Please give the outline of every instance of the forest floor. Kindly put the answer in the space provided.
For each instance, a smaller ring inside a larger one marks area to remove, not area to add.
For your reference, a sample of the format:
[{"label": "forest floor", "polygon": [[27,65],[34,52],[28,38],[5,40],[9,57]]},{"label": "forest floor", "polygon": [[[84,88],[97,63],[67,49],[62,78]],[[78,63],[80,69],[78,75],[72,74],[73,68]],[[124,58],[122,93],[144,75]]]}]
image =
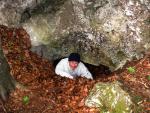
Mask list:
[{"label": "forest floor", "polygon": [[[139,60],[135,60],[125,65],[123,69],[110,73],[108,72],[107,68],[101,66],[97,67],[88,65],[89,70],[94,74],[94,80],[89,80],[85,78],[80,77],[73,80],[59,76],[54,73],[54,64],[46,59],[44,59],[33,53],[30,50],[31,45],[28,34],[21,28],[16,29],[12,28],[8,28],[4,26],[0,26],[0,36],[2,40],[3,50],[8,62],[10,66],[11,75],[20,83],[24,86],[17,85],[17,88],[11,92],[9,97],[6,102],[0,102],[0,113],[99,113],[99,109],[93,108],[89,108],[84,105],[84,102],[90,91],[93,87],[95,83],[100,82],[110,82],[118,80],[124,84],[124,88],[128,90],[132,96],[135,104],[133,107],[133,109],[137,109],[137,113],[146,113],[150,112],[150,55],[148,54],[143,58]],[[26,102],[22,99],[26,98]],[[131,70],[128,69],[130,66]]]}]

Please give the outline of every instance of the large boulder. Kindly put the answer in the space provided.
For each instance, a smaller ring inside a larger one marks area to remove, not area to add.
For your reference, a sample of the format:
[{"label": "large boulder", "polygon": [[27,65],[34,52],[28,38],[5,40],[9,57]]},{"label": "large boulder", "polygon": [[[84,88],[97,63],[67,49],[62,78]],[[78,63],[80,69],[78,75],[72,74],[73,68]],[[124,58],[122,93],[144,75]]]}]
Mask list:
[{"label": "large boulder", "polygon": [[46,57],[53,60],[62,57],[66,56],[72,52],[80,52],[82,60],[86,62],[91,64],[96,65],[102,64],[108,66],[112,71],[122,67],[126,62],[127,60],[131,60],[134,58],[138,59],[143,57],[143,53],[150,47],[149,16],[149,9],[148,2],[143,2],[139,0],[134,1],[134,0],[127,1],[111,0],[97,0],[93,1],[89,0],[86,1],[82,0],[69,0],[63,4],[59,10],[55,13],[43,14],[39,14],[30,18],[30,19],[23,24],[23,26],[27,31],[31,37],[33,48],[32,50],[37,52]]},{"label": "large boulder", "polygon": [[38,3],[42,0],[1,0],[0,3],[1,4],[0,7],[0,23],[1,25],[5,25],[10,27],[11,26],[19,26],[21,21],[22,21],[22,18],[23,20],[25,16],[26,18],[30,16],[29,11],[30,8],[33,8],[38,5]]},{"label": "large boulder", "polygon": [[103,83],[99,82],[100,83],[95,84],[94,88],[91,90],[89,95],[85,101],[85,105],[89,107],[96,107],[100,108],[100,112],[103,113],[131,113],[132,111],[131,107],[132,109],[133,101],[132,103],[131,98],[129,94],[121,88],[123,86],[121,86],[122,84],[118,82],[107,83]]},{"label": "large boulder", "polygon": [[[72,52],[76,52],[80,53],[81,57],[84,62],[89,63],[94,65],[98,65],[102,64],[109,67],[113,71],[118,69],[122,67],[128,60],[132,60],[134,58],[142,58],[144,53],[150,48],[150,31],[149,33],[150,21],[149,12],[150,8],[150,4],[149,0],[93,0],[95,1],[89,0],[46,0],[42,1],[40,0],[37,5],[31,5],[18,11],[22,12],[20,17],[17,21],[17,23],[20,18],[20,23],[23,27],[29,34],[31,38],[32,46],[32,51],[36,52],[40,55],[49,59],[52,60],[67,56]],[[18,7],[22,5],[17,4]],[[36,2],[34,0],[29,0]]]}]

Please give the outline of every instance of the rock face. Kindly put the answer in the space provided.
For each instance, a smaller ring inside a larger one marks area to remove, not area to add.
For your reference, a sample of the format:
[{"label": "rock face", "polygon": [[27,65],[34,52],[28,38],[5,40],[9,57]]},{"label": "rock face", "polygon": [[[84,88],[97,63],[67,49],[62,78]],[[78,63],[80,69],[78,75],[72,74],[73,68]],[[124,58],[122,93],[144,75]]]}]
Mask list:
[{"label": "rock face", "polygon": [[19,21],[21,22],[19,25],[23,26],[29,34],[31,38],[32,46],[32,51],[36,52],[40,55],[49,59],[52,60],[66,56],[72,52],[79,52],[83,61],[91,64],[96,65],[102,64],[109,67],[113,71],[118,69],[122,67],[128,60],[132,60],[134,58],[138,59],[142,57],[145,52],[150,48],[150,34],[149,30],[150,24],[150,13],[149,15],[150,7],[150,2],[147,0],[96,0],[54,0],[50,1],[46,0],[42,1],[38,1],[36,6],[33,2],[38,0],[29,0],[33,5],[24,8],[20,5],[21,16]]},{"label": "rock face", "polygon": [[1,0],[0,3],[1,4],[0,7],[0,24],[2,25],[11,26],[15,26],[20,25],[21,19],[22,18],[24,17],[22,16],[30,16],[30,14],[28,12],[29,9],[36,6],[38,1],[41,1],[39,0]]},{"label": "rock face", "polygon": [[[15,84],[16,82],[15,81],[10,74],[9,66],[4,56],[2,49],[1,42],[1,38],[0,41],[0,97],[3,98],[1,99],[5,101],[8,94],[11,90],[15,88]],[[0,32],[0,38],[1,36],[1,30]]]},{"label": "rock face", "polygon": [[90,94],[87,98],[85,102],[85,105],[89,107],[98,107],[100,108],[100,112],[105,113],[103,112],[112,113],[131,113],[132,111],[131,107],[133,103],[132,104],[131,98],[128,93],[127,93],[121,88],[121,84],[119,82],[115,82],[113,83],[99,83],[95,84],[94,88],[91,90]]},{"label": "rock face", "polygon": [[[66,1],[65,0],[0,0],[0,23],[1,25],[10,26],[8,27],[13,26],[17,26],[17,27],[21,25],[24,21],[28,19],[35,14],[37,14],[42,13],[42,14],[48,11],[50,13],[55,10],[57,10],[57,5],[59,5],[62,1]],[[56,8],[53,7],[53,5],[55,6],[56,4]],[[59,1],[59,3],[57,2]]]}]

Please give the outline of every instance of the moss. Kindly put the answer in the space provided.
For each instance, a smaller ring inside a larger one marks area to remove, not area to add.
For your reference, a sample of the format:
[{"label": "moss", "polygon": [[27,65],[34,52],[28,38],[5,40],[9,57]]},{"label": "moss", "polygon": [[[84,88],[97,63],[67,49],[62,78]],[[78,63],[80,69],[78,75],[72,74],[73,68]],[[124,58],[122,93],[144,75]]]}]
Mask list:
[{"label": "moss", "polygon": [[115,105],[115,109],[113,109],[112,113],[122,113],[124,110],[125,113],[129,113],[128,109],[126,109],[128,108],[124,106],[126,106],[125,102],[126,104],[125,100],[119,100],[119,102]]},{"label": "moss", "polygon": [[101,27],[102,22],[100,22],[97,18],[96,20],[95,18],[91,20],[90,23],[91,28],[95,31],[101,31],[102,29],[102,25]]},{"label": "moss", "polygon": [[99,107],[100,111],[100,113],[107,113],[105,112],[114,113],[121,113],[125,112],[126,113],[130,113],[131,111],[131,107],[132,103],[130,99],[130,96],[123,90],[122,89],[120,86],[121,84],[119,82],[115,82],[111,83],[100,83],[96,84],[94,88],[91,92],[89,98],[89,100],[85,102],[89,102],[89,106],[91,106],[91,103],[94,108],[94,106]]},{"label": "moss", "polygon": [[144,29],[142,33],[143,37],[146,37],[144,38],[149,39],[150,35],[150,33],[149,29]]},{"label": "moss", "polygon": [[133,111],[136,113],[143,113],[144,112],[144,108],[139,104],[137,104],[143,100],[143,98],[142,97],[134,94],[130,94],[132,95],[132,100],[134,104],[133,105]]},{"label": "moss", "polygon": [[147,40],[146,42],[149,42],[150,44],[150,37],[149,39],[150,35],[150,31],[148,26],[145,22],[149,23],[150,22],[150,18],[147,19],[143,22],[146,24],[142,24],[140,27],[141,31],[141,36],[143,36],[143,39],[144,41]]},{"label": "moss", "polygon": [[[140,95],[138,95],[134,92],[133,92],[126,87],[126,91],[127,90],[131,97],[132,103],[133,103],[131,107],[132,107],[132,112],[135,113],[145,113],[145,110],[143,105],[139,103],[146,100],[145,99],[145,98]],[[148,99],[148,101],[149,101],[149,100]]]},{"label": "moss", "polygon": [[103,106],[101,108],[101,112],[107,112],[108,111],[112,113],[120,113],[124,111],[127,113],[129,112],[127,108],[127,106],[124,98],[117,101],[116,105],[115,103],[115,107],[112,105],[112,103],[113,105],[116,100],[115,101],[116,95],[116,93],[113,93],[111,89],[114,88],[110,86],[110,88],[107,88],[104,93],[103,97],[104,98],[99,100],[103,103]]},{"label": "moss", "polygon": [[146,24],[150,24],[150,17],[148,17],[148,18],[144,20],[145,25]]}]

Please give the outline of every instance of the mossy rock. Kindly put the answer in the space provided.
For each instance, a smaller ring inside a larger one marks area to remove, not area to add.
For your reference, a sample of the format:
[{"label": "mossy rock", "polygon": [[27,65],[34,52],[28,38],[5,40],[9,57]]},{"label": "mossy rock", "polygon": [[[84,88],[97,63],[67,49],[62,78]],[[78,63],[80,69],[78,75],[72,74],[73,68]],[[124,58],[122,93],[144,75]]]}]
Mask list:
[{"label": "mossy rock", "polygon": [[100,112],[103,113],[107,112],[108,113],[130,113],[132,111],[131,108],[132,103],[131,98],[128,93],[121,88],[121,83],[117,82],[109,83],[104,83],[98,82],[100,83],[95,84],[94,88],[91,91],[85,102],[85,105],[89,107],[98,107],[100,108]]}]

